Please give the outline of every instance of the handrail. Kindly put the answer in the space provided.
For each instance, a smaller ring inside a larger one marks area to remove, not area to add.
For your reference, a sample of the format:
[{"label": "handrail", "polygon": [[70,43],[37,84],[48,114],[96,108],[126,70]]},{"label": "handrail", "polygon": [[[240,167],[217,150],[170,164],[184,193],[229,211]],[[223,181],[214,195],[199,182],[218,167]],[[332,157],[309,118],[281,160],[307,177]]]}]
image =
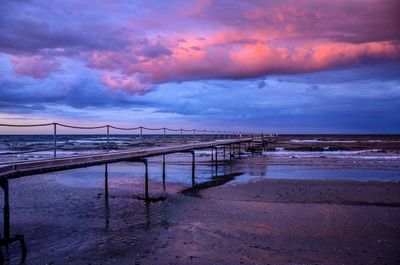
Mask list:
[{"label": "handrail", "polygon": [[94,126],[81,126],[67,125],[58,123],[54,123],[52,124],[57,125],[63,127],[77,129],[97,129],[106,128],[107,126],[108,125]]},{"label": "handrail", "polygon": [[40,127],[53,125],[55,123],[48,123],[44,124],[0,124],[0,127]]},{"label": "handrail", "polygon": [[142,127],[134,127],[128,128],[118,127],[110,125],[106,125],[106,127],[109,126],[107,127],[112,128],[118,130],[137,130],[141,128],[144,128]]},{"label": "handrail", "polygon": [[[32,124],[0,124],[0,127],[42,127],[46,126],[57,125],[63,127],[77,129],[95,129],[108,128],[106,127],[112,128],[118,130],[137,130],[141,128],[147,130],[162,130],[164,129],[168,131],[179,131],[181,130],[185,132],[192,132],[194,131],[211,133],[224,134],[240,134],[239,132],[227,131],[214,130],[194,129],[177,129],[164,127],[162,128],[151,128],[142,126],[136,127],[129,127],[125,128],[112,125],[87,126],[79,126],[53,122],[54,123]],[[251,134],[252,133],[242,132],[243,135]]]},{"label": "handrail", "polygon": [[[15,127],[19,128],[32,127],[38,127],[53,126],[53,147],[51,148],[36,150],[29,150],[10,152],[6,152],[0,153],[0,155],[12,155],[17,154],[30,153],[53,150],[54,151],[53,155],[55,159],[57,156],[57,150],[61,150],[64,148],[57,147],[57,127],[61,127],[75,129],[91,130],[98,129],[106,129],[107,140],[106,147],[108,153],[110,147],[110,143],[109,139],[110,133],[110,129],[128,131],[134,131],[139,130],[140,142],[140,146],[144,145],[143,144],[143,130],[152,131],[162,131],[163,138],[162,142],[166,144],[166,139],[167,131],[172,132],[180,132],[181,137],[186,137],[190,135],[194,142],[202,137],[203,141],[206,141],[206,134],[214,139],[223,139],[235,137],[243,137],[254,134],[245,132],[225,131],[217,130],[182,129],[184,128],[177,129],[164,127],[160,128],[151,128],[142,126],[136,127],[120,127],[108,124],[104,125],[92,126],[81,126],[65,124],[61,123],[53,122],[54,123],[31,124],[0,124],[0,127]],[[191,133],[189,134],[183,134],[186,133]]]},{"label": "handrail", "polygon": [[146,130],[154,130],[152,131],[161,130],[165,129],[163,128],[155,128],[141,127],[142,128]]}]

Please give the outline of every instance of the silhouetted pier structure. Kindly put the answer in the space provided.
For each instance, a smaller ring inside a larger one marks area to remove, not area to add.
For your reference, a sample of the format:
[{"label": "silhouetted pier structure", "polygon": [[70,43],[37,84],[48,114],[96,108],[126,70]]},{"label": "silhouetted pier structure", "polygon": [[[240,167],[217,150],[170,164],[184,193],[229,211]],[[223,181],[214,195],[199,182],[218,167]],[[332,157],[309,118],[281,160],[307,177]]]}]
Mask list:
[{"label": "silhouetted pier structure", "polygon": [[[46,173],[93,166],[98,165],[105,165],[105,176],[104,189],[105,199],[108,199],[109,194],[108,189],[108,164],[120,162],[135,162],[144,164],[144,201],[150,202],[149,189],[148,158],[158,156],[162,156],[162,177],[164,189],[166,178],[165,165],[166,163],[165,156],[169,154],[178,153],[189,153],[192,157],[192,170],[191,179],[192,189],[196,188],[195,171],[195,150],[211,149],[211,160],[218,166],[218,149],[222,149],[224,161],[228,155],[230,161],[236,155],[240,158],[243,149],[250,150],[260,143],[264,146],[267,140],[263,135],[255,136],[254,134],[223,131],[191,130],[180,129],[136,127],[130,128],[122,128],[109,125],[90,127],[73,126],[56,123],[49,124],[19,125],[0,124],[0,127],[4,126],[13,127],[28,127],[53,126],[53,144],[52,148],[17,152],[8,152],[0,153],[0,157],[5,154],[10,155],[30,152],[53,151],[53,158],[49,158],[30,161],[16,161],[3,163],[0,167],[0,185],[4,193],[3,222],[3,237],[0,241],[0,245],[8,246],[11,242],[18,241],[21,243],[22,253],[22,261],[26,256],[26,249],[23,235],[10,236],[10,218],[9,195],[8,183],[11,179]],[[106,129],[106,145],[100,153],[63,157],[57,157],[57,127],[88,130],[93,129]],[[121,130],[137,130],[140,141],[136,149],[117,151],[111,150],[110,139],[110,129]],[[143,130],[156,131],[163,131],[158,136],[162,138],[161,146],[144,147]],[[173,132],[175,137],[175,142],[171,143],[167,143],[167,131]],[[5,260],[0,252],[0,263]],[[193,134],[183,134],[189,132]]]}]

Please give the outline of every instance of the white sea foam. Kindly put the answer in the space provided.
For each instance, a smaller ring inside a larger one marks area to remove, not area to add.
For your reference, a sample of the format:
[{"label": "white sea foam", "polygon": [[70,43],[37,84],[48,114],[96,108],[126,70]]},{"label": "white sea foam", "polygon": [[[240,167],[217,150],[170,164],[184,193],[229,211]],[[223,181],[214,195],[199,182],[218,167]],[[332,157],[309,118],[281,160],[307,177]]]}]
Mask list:
[{"label": "white sea foam", "polygon": [[327,140],[309,139],[294,139],[289,142],[298,143],[355,143],[358,141],[352,140]]},{"label": "white sea foam", "polygon": [[368,150],[346,151],[284,151],[286,150],[267,152],[263,152],[263,156],[282,157],[297,157],[302,158],[325,157],[346,158],[353,157],[351,158],[370,159],[398,160],[400,159],[400,155],[396,154],[388,155],[387,154],[375,155],[383,150],[379,149],[370,149]]},{"label": "white sea foam", "polygon": [[360,143],[364,142],[371,143],[382,143],[380,142],[389,143],[395,143],[400,141],[398,140],[393,140],[389,141],[383,140],[343,140],[327,140],[309,139],[293,139],[289,141],[293,143],[355,143],[360,142]]}]

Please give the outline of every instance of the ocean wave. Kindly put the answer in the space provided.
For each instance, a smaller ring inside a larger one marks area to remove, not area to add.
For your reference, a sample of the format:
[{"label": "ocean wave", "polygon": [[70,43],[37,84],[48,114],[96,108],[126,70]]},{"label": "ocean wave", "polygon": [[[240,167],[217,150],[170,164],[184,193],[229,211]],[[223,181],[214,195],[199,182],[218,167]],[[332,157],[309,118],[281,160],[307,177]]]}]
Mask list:
[{"label": "ocean wave", "polygon": [[400,159],[400,155],[396,154],[386,155],[388,154],[377,155],[375,154],[383,152],[381,149],[367,149],[369,150],[347,151],[287,151],[283,150],[275,151],[263,152],[263,156],[278,157],[295,157],[304,158],[323,157],[321,156],[328,157],[345,158],[352,157],[366,159]]},{"label": "ocean wave", "polygon": [[289,141],[295,143],[355,143],[358,141],[354,140],[327,140],[309,139],[303,139],[305,140],[299,139],[293,139]]},{"label": "ocean wave", "polygon": [[396,143],[400,141],[398,140],[328,140],[310,139],[293,139],[289,141],[292,143]]}]

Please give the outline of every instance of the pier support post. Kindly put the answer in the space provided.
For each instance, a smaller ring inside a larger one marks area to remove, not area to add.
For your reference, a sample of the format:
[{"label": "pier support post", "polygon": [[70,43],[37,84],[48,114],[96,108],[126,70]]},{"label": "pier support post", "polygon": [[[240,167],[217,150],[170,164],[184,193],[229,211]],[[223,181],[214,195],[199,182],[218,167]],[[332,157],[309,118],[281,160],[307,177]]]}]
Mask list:
[{"label": "pier support post", "polygon": [[57,123],[53,123],[53,157],[56,158],[57,156]]},{"label": "pier support post", "polygon": [[192,187],[194,190],[195,186],[195,151],[193,150],[189,152],[192,154]]},{"label": "pier support post", "polygon": [[143,159],[143,162],[145,166],[145,201],[148,202],[149,202],[149,198],[148,185],[148,161],[147,159]]},{"label": "pier support post", "polygon": [[232,146],[233,145],[229,144],[229,157],[231,161],[232,159]]},{"label": "pier support post", "polygon": [[262,152],[265,152],[264,139],[264,135],[265,134],[261,133],[261,146]]},{"label": "pier support post", "polygon": [[105,215],[105,224],[106,230],[109,226],[109,200],[108,183],[108,165],[106,162],[105,167],[105,183],[104,181],[105,189],[104,195],[105,201],[105,207],[104,211]]},{"label": "pier support post", "polygon": [[218,151],[217,147],[213,147],[215,148],[215,163],[216,175],[218,175]]},{"label": "pier support post", "polygon": [[9,191],[8,180],[3,180],[1,184],[4,194],[4,202],[3,211],[4,225],[3,229],[4,239],[7,241],[11,240],[10,239],[10,217],[9,198]]},{"label": "pier support post", "polygon": [[180,136],[181,140],[181,143],[184,143],[183,136],[183,129],[180,129],[180,134],[181,138]]},{"label": "pier support post", "polygon": [[108,153],[109,150],[109,139],[110,125],[106,125],[106,129],[107,139],[107,146],[106,149]]},{"label": "pier support post", "polygon": [[[17,235],[11,238],[10,233],[10,218],[9,195],[9,191],[8,180],[4,179],[0,181],[0,186],[3,190],[4,194],[3,219],[3,223],[4,227],[3,228],[4,238],[0,239],[0,246],[4,246],[8,247],[8,245],[15,241],[19,241],[20,243],[22,255],[21,253],[21,261],[20,259],[21,264],[24,263],[25,259],[26,259],[27,251],[25,242],[24,237],[23,235]],[[3,264],[5,260],[4,259],[3,253],[0,249],[0,264]]]},{"label": "pier support post", "polygon": [[239,144],[239,159],[241,159],[241,143],[239,142],[238,146]]},{"label": "pier support post", "polygon": [[[131,159],[126,161],[135,162],[140,162],[144,164],[145,168],[144,185],[144,199],[146,203],[149,202],[150,202],[149,191],[149,184],[148,165],[148,160],[146,159]],[[141,199],[140,197],[139,199]]]},{"label": "pier support post", "polygon": [[105,184],[104,182],[105,186],[105,198],[107,201],[109,196],[108,189],[108,164],[105,164]]},{"label": "pier support post", "polygon": [[143,147],[143,127],[140,127],[140,147]]},{"label": "pier support post", "polygon": [[214,161],[214,150],[215,149],[211,148],[211,161]]},{"label": "pier support post", "polygon": [[166,189],[165,181],[166,179],[166,166],[165,155],[163,155],[162,168],[162,174],[163,188],[164,192]]}]

